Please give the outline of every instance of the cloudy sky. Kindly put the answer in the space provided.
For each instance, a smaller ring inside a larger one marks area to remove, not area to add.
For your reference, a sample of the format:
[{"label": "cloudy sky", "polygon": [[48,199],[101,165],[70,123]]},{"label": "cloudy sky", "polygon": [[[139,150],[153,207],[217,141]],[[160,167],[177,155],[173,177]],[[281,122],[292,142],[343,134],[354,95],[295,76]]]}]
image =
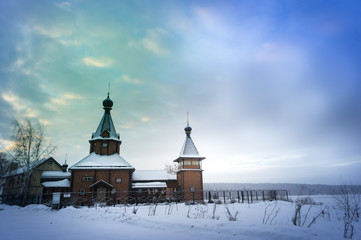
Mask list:
[{"label": "cloudy sky", "polygon": [[3,147],[9,144],[12,120],[30,118],[44,124],[47,134],[59,146],[54,156],[62,164],[67,153],[69,166],[89,154],[89,138],[96,129],[103,114],[102,101],[106,96],[110,82],[110,96],[114,102],[112,113],[113,120],[122,140],[121,155],[137,169],[162,169],[165,163],[170,163],[178,156],[185,137],[184,131],[188,111],[193,139],[200,153],[208,158],[203,163],[205,182],[272,182],[337,184],[341,182],[361,183],[361,43],[361,3],[357,1],[124,1],[12,1],[0,1],[0,140]]}]

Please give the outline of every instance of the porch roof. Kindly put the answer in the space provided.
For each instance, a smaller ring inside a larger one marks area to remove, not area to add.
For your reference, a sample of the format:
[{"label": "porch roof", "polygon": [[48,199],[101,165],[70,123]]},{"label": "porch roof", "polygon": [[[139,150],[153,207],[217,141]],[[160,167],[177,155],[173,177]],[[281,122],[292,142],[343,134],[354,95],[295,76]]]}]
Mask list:
[{"label": "porch roof", "polygon": [[98,181],[89,186],[89,188],[92,188],[98,185],[105,185],[106,187],[113,188],[113,184],[112,186],[111,184],[107,182],[102,179]]}]

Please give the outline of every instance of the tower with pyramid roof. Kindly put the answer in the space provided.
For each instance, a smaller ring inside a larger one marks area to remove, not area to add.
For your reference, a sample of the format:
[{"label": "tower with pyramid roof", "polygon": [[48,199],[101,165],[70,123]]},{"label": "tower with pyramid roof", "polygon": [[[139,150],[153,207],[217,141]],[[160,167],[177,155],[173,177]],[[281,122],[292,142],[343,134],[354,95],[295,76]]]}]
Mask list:
[{"label": "tower with pyramid roof", "polygon": [[182,201],[203,201],[203,191],[202,164],[202,160],[206,159],[199,154],[197,149],[190,135],[192,130],[187,120],[187,125],[184,130],[185,130],[186,138],[182,147],[179,157],[173,161],[178,163],[177,180],[177,188],[181,195]]},{"label": "tower with pyramid roof", "polygon": [[113,105],[113,101],[109,97],[109,93],[108,96],[103,102],[104,114],[96,130],[96,132],[92,133],[91,139],[89,140],[90,144],[90,153],[94,152],[100,155],[110,155],[114,153],[120,153],[120,146],[121,142],[119,133],[116,132],[110,112]]},{"label": "tower with pyramid roof", "polygon": [[73,193],[79,195],[78,199],[86,201],[86,199],[96,199],[96,201],[110,203],[111,201],[122,202],[128,202],[128,191],[131,190],[132,182],[132,173],[136,169],[120,156],[120,146],[121,142],[119,133],[116,132],[110,112],[114,103],[109,97],[109,92],[107,97],[103,102],[104,114],[96,130],[92,135],[89,141],[90,145],[90,154],[75,164],[70,168],[71,172],[71,188]]}]

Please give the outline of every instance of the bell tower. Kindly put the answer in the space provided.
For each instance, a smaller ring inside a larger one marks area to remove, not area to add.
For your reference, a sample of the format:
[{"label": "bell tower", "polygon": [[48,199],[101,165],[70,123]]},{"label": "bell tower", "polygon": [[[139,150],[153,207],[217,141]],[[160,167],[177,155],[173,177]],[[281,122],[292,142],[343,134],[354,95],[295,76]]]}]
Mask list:
[{"label": "bell tower", "polygon": [[90,153],[94,152],[100,155],[111,155],[115,153],[120,153],[120,146],[121,142],[119,133],[116,132],[110,112],[113,105],[113,101],[109,98],[109,92],[107,98],[103,102],[104,114],[97,128],[96,132],[92,133],[92,137],[89,141],[90,145]]},{"label": "bell tower", "polygon": [[200,156],[190,135],[192,130],[187,120],[187,124],[184,130],[185,130],[186,138],[178,158],[173,161],[178,163],[177,180],[177,187],[178,191],[180,191],[183,201],[203,201],[203,191],[202,164],[201,164],[205,157]]}]

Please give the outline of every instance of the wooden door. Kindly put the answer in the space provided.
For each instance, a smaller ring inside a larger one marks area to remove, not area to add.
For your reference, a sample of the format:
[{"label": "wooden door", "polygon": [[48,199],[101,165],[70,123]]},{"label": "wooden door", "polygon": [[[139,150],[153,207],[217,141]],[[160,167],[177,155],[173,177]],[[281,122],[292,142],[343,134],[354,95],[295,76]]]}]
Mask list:
[{"label": "wooden door", "polygon": [[100,188],[97,188],[97,198],[98,202],[105,202],[106,200],[106,195],[107,189],[102,187],[98,187]]}]

